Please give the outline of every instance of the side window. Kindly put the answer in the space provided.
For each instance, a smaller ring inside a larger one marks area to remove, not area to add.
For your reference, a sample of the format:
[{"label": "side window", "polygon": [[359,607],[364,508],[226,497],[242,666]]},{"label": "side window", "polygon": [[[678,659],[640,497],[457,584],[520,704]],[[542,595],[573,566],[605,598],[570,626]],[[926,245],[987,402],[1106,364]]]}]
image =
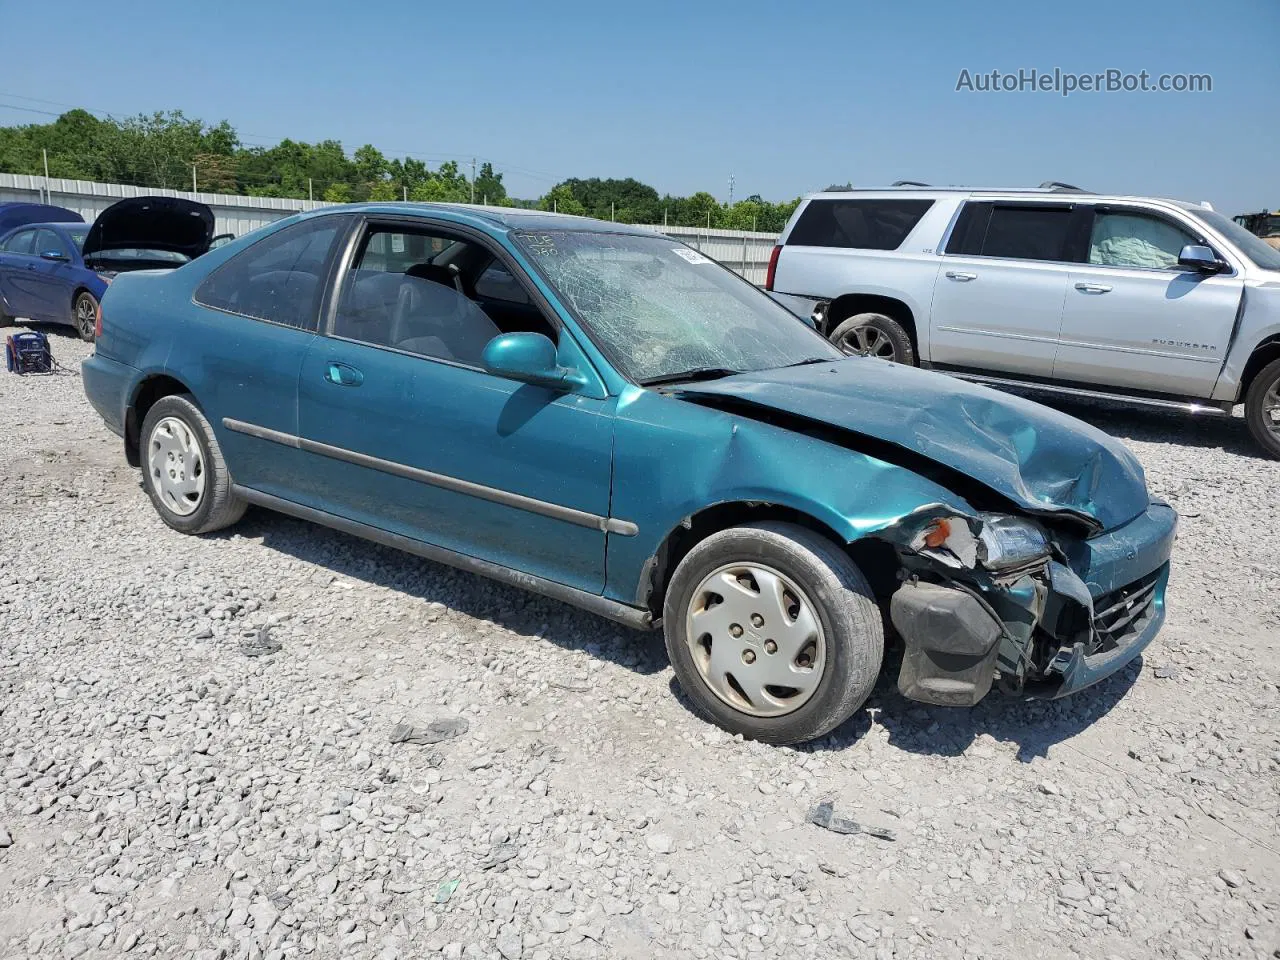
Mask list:
[{"label": "side window", "polygon": [[372,225],[362,239],[353,267],[345,279],[332,331],[333,335],[377,346],[389,347],[422,356],[479,366],[485,345],[502,331],[474,300],[475,291],[468,280],[467,265],[489,255],[467,241],[402,227]]},{"label": "side window", "polygon": [[1028,260],[1063,261],[1068,260],[1067,249],[1072,213],[1071,205],[1013,205],[979,202],[965,205],[947,247],[947,253]]},{"label": "side window", "polygon": [[335,242],[349,221],[344,216],[328,216],[298,223],[270,235],[229,260],[208,277],[196,290],[194,298],[200,304],[239,315],[305,329],[315,330],[324,279]]},{"label": "side window", "polygon": [[880,250],[896,250],[933,204],[933,200],[881,199],[836,200],[819,198],[809,201],[786,242],[791,245]]},{"label": "side window", "polygon": [[530,305],[530,299],[522,286],[500,261],[494,260],[481,274],[476,283],[476,293],[479,298],[523,305]]},{"label": "side window", "polygon": [[1183,246],[1201,242],[1188,232],[1160,217],[1134,212],[1115,210],[1099,210],[1095,213],[1090,239],[1088,260],[1089,264],[1155,269],[1178,269],[1178,258]]},{"label": "side window", "polygon": [[5,252],[24,254],[29,254],[32,248],[32,244],[35,234],[35,230],[24,230],[16,233],[6,241],[3,248]]},{"label": "side window", "polygon": [[54,231],[46,229],[37,230],[32,252],[39,256],[47,252],[53,252],[65,256],[69,256],[66,246],[60,237]]}]

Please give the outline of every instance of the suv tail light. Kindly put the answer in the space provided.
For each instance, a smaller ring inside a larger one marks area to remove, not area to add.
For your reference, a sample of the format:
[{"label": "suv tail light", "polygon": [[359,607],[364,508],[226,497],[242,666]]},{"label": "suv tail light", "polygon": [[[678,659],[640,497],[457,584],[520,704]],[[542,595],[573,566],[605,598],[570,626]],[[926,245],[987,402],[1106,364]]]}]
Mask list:
[{"label": "suv tail light", "polygon": [[765,290],[770,291],[774,290],[775,276],[777,264],[782,247],[781,245],[775,245],[771,252],[768,263],[765,284]]},{"label": "suv tail light", "polygon": [[95,322],[95,340],[101,338],[103,333],[103,316],[101,303],[99,302],[96,309]]}]

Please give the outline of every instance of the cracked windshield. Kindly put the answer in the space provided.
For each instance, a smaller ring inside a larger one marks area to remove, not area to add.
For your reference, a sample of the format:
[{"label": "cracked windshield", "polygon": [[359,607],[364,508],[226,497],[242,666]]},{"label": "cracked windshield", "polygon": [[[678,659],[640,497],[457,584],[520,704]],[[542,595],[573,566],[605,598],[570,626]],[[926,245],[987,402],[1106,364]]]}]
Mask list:
[{"label": "cracked windshield", "polygon": [[668,238],[564,231],[517,233],[516,239],[548,282],[585,323],[616,365],[635,381],[646,384],[708,378],[817,361],[843,359],[842,354],[800,320],[711,259]]}]

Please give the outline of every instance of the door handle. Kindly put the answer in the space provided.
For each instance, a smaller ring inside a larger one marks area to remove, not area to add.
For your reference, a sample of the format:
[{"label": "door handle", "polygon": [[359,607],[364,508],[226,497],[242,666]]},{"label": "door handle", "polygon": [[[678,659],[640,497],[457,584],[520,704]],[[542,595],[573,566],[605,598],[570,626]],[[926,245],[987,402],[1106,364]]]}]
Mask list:
[{"label": "door handle", "polygon": [[1104,294],[1111,291],[1112,287],[1104,284],[1084,282],[1078,282],[1073,285],[1079,291],[1090,294]]},{"label": "door handle", "polygon": [[946,278],[961,282],[966,282],[971,281],[977,278],[977,274],[973,273],[949,270],[945,272]]},{"label": "door handle", "polygon": [[336,361],[330,361],[327,365],[324,375],[324,379],[333,384],[343,386],[360,386],[363,382],[364,377],[361,371],[347,364]]}]

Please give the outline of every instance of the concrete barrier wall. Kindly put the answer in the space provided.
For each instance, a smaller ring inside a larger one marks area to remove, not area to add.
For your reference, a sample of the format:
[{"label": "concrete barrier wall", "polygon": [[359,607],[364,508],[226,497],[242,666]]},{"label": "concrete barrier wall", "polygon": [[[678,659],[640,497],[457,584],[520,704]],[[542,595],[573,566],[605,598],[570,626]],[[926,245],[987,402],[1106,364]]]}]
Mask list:
[{"label": "concrete barrier wall", "polygon": [[[325,202],[278,198],[254,197],[145,188],[127,185],[23,175],[0,173],[0,202],[46,202],[78,212],[86,222],[92,222],[102,210],[123,198],[150,195],[173,196],[196,200],[209,206],[215,214],[217,233],[230,233],[238,236],[295,213],[327,206]],[[763,285],[769,255],[778,235],[767,233],[654,225],[653,229],[693,246],[758,285]]]}]

